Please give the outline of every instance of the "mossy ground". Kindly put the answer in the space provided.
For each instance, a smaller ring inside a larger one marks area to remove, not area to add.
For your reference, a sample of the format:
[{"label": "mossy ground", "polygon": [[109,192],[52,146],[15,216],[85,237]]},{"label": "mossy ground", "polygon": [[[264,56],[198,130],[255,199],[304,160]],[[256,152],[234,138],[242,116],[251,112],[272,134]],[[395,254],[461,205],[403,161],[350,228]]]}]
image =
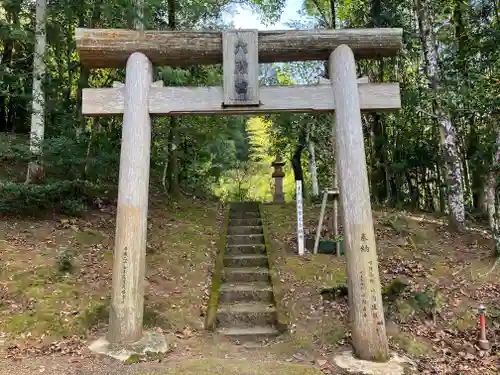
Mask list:
[{"label": "mossy ground", "polygon": [[[114,226],[114,213],[98,212],[81,219],[56,218],[52,220],[38,221],[5,219],[0,222],[1,233],[0,238],[0,330],[14,341],[29,333],[32,338],[47,337],[58,339],[74,335],[93,336],[103,333],[108,320]],[[200,330],[203,326],[203,307],[210,281],[209,271],[213,265],[213,254],[218,231],[218,203],[211,203],[186,201],[176,205],[168,205],[156,202],[150,207],[147,258],[147,271],[145,313],[144,320],[146,326],[174,330]],[[72,266],[71,272],[61,272],[61,253],[67,253]]]},{"label": "mossy ground", "polygon": [[[161,329],[167,336],[172,350],[159,365],[153,362],[132,364],[113,370],[111,364],[86,352],[80,360],[88,369],[99,367],[107,374],[194,374],[212,371],[222,374],[318,374],[317,358],[331,360],[331,354],[349,342],[346,303],[325,302],[319,293],[324,289],[345,285],[345,258],[322,254],[299,257],[293,254],[296,226],[294,205],[263,206],[262,210],[269,234],[276,274],[277,303],[281,313],[286,314],[290,330],[276,341],[260,348],[244,348],[203,330],[207,300],[209,296],[216,249],[223,213],[218,203],[185,201],[175,205],[154,200],[150,206],[145,311],[145,325],[150,329]],[[0,349],[7,353],[12,345],[27,348],[42,341],[49,343],[75,335],[81,336],[88,341],[105,333],[108,320],[114,226],[114,212],[95,212],[82,219],[57,218],[41,221],[4,219],[0,223],[0,343]],[[374,211],[382,283],[387,287],[395,276],[411,279],[412,290],[424,291],[424,286],[429,286],[444,298],[433,324],[411,299],[413,295],[405,294],[390,306],[390,320],[387,325],[392,347],[414,358],[435,356],[436,333],[444,330],[473,335],[477,316],[475,310],[479,301],[486,303],[492,315],[488,319],[492,331],[497,321],[493,312],[498,308],[498,278],[500,268],[484,277],[492,263],[485,255],[491,251],[491,242],[478,231],[459,236],[450,234],[441,222],[430,217],[400,214],[396,212]],[[305,205],[304,210],[305,229],[313,234],[320,207]],[[39,352],[36,360],[26,356],[24,361],[35,366],[28,371],[8,372],[16,375],[31,374],[39,363],[50,359]],[[71,272],[61,272],[61,259],[71,259]],[[342,374],[339,370],[329,365],[325,373]],[[6,369],[10,362],[1,362]]]},{"label": "mossy ground", "polygon": [[[222,374],[252,373],[257,367],[262,374],[320,374],[312,363],[296,364],[286,362],[299,346],[287,350],[288,344],[248,349],[204,330],[205,316],[215,262],[215,256],[224,214],[220,203],[183,201],[175,205],[154,201],[150,204],[147,255],[146,290],[144,322],[145,328],[163,331],[170,345],[170,351],[166,356],[169,364],[156,371],[155,361],[148,358],[133,358],[128,365],[112,365],[104,358],[97,358],[85,348],[89,342],[105,334],[108,322],[110,289],[112,270],[115,215],[114,211],[90,213],[87,217],[79,219],[57,217],[52,220],[38,221],[4,219],[0,224],[3,234],[0,257],[0,282],[2,297],[0,307],[0,352],[21,360],[32,369],[23,371],[17,365],[15,375],[33,373],[41,363],[55,362],[64,367],[67,362],[64,355],[77,355],[83,366],[92,366],[104,369],[110,374],[146,373],[185,374],[209,373],[213,370]],[[69,347],[66,340],[76,335],[83,337],[82,345],[68,351],[59,359],[49,356],[60,352],[54,343]],[[70,259],[71,272],[61,272],[61,258]],[[0,360],[0,365],[13,373],[11,362]]]},{"label": "mossy ground", "polygon": [[203,360],[190,360],[177,363],[170,368],[160,372],[150,373],[140,373],[140,375],[182,375],[205,374],[234,375],[250,374],[269,375],[319,375],[323,373],[316,369],[303,365],[282,363],[270,362],[255,362],[251,363],[246,360],[237,360],[205,359]]},{"label": "mossy ground", "polygon": [[[473,228],[460,235],[449,232],[443,219],[427,215],[414,215],[385,210],[381,211],[374,210],[374,217],[382,285],[387,289],[396,276],[409,281],[410,286],[386,306],[387,329],[392,348],[414,358],[442,355],[435,350],[440,331],[453,330],[452,339],[462,341],[477,331],[477,307],[480,302],[487,304],[490,311],[500,311],[500,296],[499,269],[485,276],[492,265],[492,242],[481,228]],[[301,350],[314,351],[326,344],[331,348],[342,345],[346,342],[344,338],[349,329],[342,303],[332,305],[321,300],[320,291],[325,288],[329,289],[345,283],[346,277],[345,257],[338,258],[334,255],[307,255],[300,258],[296,253],[296,208],[293,203],[279,206],[263,205],[280,281],[278,285],[281,308],[289,314],[292,332],[288,341]],[[304,206],[304,226],[306,233],[315,234],[320,206]],[[492,340],[498,333],[500,320],[492,314],[489,321]]]}]

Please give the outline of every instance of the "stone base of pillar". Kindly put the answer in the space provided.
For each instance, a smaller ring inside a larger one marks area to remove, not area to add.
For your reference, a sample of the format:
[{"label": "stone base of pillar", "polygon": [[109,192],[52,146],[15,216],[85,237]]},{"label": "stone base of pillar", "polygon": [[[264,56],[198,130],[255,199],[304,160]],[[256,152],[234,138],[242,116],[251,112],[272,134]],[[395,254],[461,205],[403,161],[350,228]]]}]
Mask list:
[{"label": "stone base of pillar", "polygon": [[337,366],[345,370],[349,373],[357,374],[361,373],[369,375],[403,375],[404,373],[405,366],[411,367],[412,363],[411,360],[405,357],[402,357],[392,352],[389,361],[381,363],[379,362],[366,361],[355,358],[352,351],[346,351],[334,357],[334,361]]},{"label": "stone base of pillar", "polygon": [[142,339],[137,342],[129,344],[112,344],[104,337],[98,339],[90,344],[88,348],[95,353],[104,355],[123,361],[127,360],[134,355],[145,355],[148,353],[166,353],[168,349],[168,345],[165,337],[163,334],[156,332],[144,332]]}]

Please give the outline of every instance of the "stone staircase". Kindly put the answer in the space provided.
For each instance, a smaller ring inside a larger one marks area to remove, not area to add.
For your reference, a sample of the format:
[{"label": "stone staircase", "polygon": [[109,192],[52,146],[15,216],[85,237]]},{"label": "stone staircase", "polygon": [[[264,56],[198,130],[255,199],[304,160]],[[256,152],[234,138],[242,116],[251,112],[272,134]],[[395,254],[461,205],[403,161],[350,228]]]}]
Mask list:
[{"label": "stone staircase", "polygon": [[280,333],[277,328],[277,317],[272,286],[270,277],[268,260],[258,203],[252,202],[231,203],[227,239],[227,243],[224,253],[224,266],[221,279],[219,302],[216,317],[217,332],[226,336],[235,341],[263,341],[276,337]]}]

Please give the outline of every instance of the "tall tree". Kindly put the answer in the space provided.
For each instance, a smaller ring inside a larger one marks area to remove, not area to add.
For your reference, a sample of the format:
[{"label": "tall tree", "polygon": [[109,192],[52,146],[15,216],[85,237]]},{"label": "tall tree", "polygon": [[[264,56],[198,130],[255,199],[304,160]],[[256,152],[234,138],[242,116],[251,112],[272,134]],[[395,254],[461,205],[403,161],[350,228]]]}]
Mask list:
[{"label": "tall tree", "polygon": [[[168,140],[168,147],[169,147],[167,168],[166,172],[168,177],[168,192],[174,197],[178,198],[180,194],[179,177],[178,152],[178,145],[177,147],[179,136],[178,132],[179,125],[177,119],[173,117],[169,117],[170,126]],[[177,29],[176,14],[176,0],[167,0],[168,24],[168,29],[173,31]]]},{"label": "tall tree", "polygon": [[500,183],[500,126],[498,126],[496,130],[496,140],[494,148],[493,155],[487,174],[486,183],[486,200],[488,215],[488,220],[491,231],[493,235],[495,248],[495,255],[500,257],[500,189],[498,188]]},{"label": "tall tree", "polygon": [[463,230],[465,226],[464,192],[462,178],[461,164],[457,134],[457,131],[452,122],[450,114],[443,108],[443,104],[439,102],[440,88],[440,77],[438,61],[438,54],[427,0],[416,0],[421,41],[423,46],[425,65],[425,70],[427,75],[429,87],[433,92],[433,115],[437,122],[440,130],[441,138],[441,148],[444,158],[444,169],[446,174],[447,196],[447,200],[449,208],[450,224],[457,230]]},{"label": "tall tree", "polygon": [[45,62],[46,38],[46,18],[47,0],[36,0],[35,49],[33,64],[32,111],[30,141],[30,151],[36,159],[29,162],[27,174],[26,182],[31,183],[40,181],[43,174],[43,167],[40,161],[40,156],[42,152],[42,144],[44,139],[45,127],[45,101],[43,84],[46,68]]}]

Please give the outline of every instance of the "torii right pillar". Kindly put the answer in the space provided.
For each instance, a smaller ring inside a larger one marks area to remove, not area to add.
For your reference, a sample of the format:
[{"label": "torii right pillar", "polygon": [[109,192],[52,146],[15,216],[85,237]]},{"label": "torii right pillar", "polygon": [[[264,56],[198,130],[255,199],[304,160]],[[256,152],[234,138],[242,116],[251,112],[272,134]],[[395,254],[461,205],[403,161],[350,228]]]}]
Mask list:
[{"label": "torii right pillar", "polygon": [[344,226],[345,249],[347,264],[348,286],[350,316],[352,327],[352,340],[356,357],[363,360],[383,362],[389,360],[389,352],[384,317],[377,257],[365,155],[358,87],[354,54],[348,45],[339,45],[330,56],[329,66],[335,103],[336,137],[336,150],[342,213]]}]

